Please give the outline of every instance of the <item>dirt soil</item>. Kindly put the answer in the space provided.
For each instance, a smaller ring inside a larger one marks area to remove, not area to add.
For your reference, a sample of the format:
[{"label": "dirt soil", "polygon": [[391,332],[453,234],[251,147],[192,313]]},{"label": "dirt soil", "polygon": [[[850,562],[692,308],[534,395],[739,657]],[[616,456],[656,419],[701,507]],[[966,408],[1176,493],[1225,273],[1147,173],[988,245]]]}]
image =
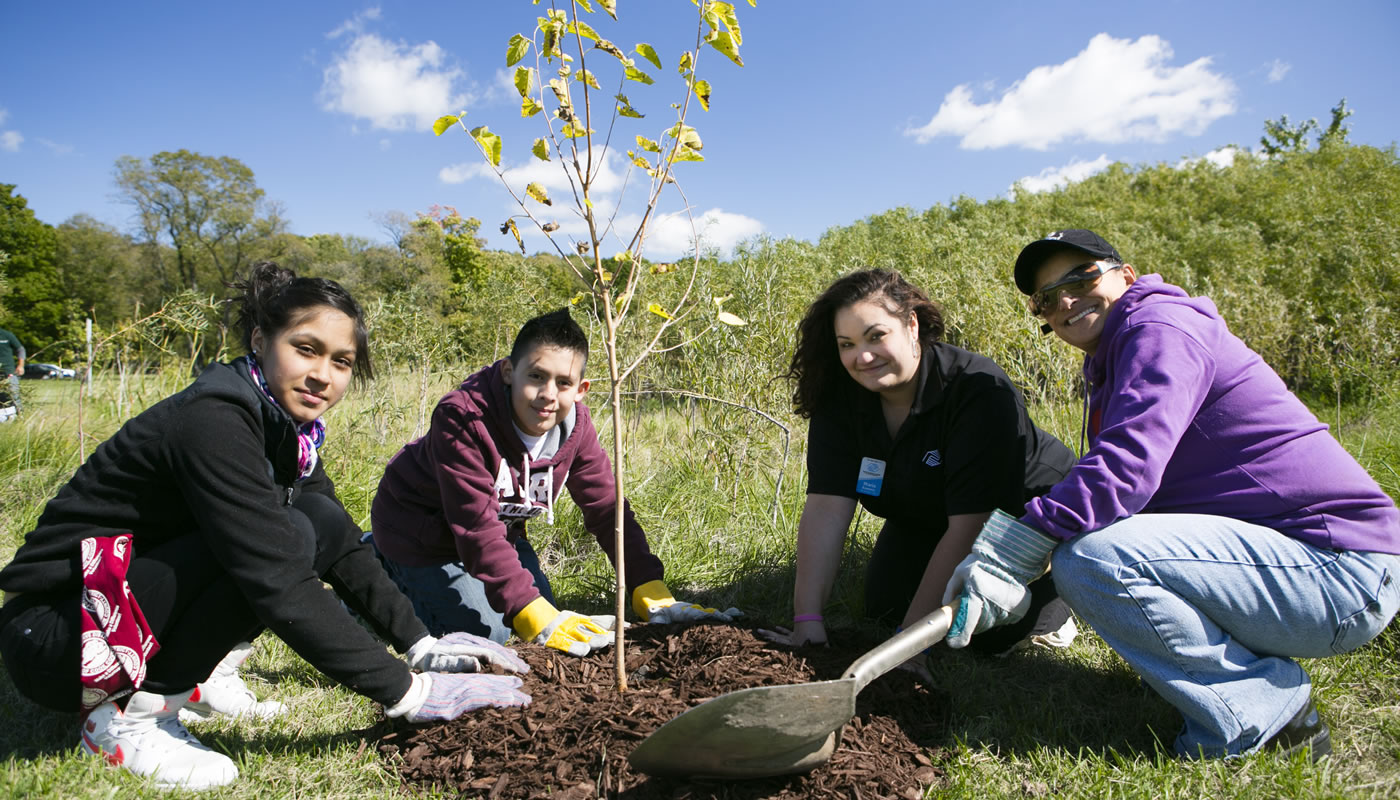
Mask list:
[{"label": "dirt soil", "polygon": [[915,798],[944,775],[937,765],[945,759],[948,698],[919,684],[911,673],[896,670],[871,683],[858,697],[857,717],[845,728],[840,747],[829,763],[805,775],[743,780],[654,778],[631,770],[626,756],[650,732],[699,702],[737,689],[839,678],[850,664],[879,640],[833,631],[834,646],[787,649],[763,641],[749,628],[711,624],[688,627],[643,625],[628,629],[629,692],[619,695],[613,687],[613,652],[609,649],[580,660],[533,644],[517,649],[532,667],[523,687],[534,699],[529,709],[484,709],[443,725],[415,726],[389,719],[364,732],[367,740],[409,786],[430,786],[469,797],[508,798],[628,798],[632,800],[699,798],[750,800],[765,798]]}]

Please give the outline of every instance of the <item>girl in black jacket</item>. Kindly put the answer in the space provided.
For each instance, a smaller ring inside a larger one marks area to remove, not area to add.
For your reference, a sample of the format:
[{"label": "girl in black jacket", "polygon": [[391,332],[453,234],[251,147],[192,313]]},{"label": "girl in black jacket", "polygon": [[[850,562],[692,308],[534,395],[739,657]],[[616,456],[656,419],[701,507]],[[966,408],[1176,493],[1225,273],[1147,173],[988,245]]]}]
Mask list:
[{"label": "girl in black jacket", "polygon": [[[46,707],[83,714],[81,744],[86,751],[168,786],[201,788],[229,783],[238,776],[232,759],[203,747],[180,723],[177,713],[234,647],[268,628],[319,671],[385,706],[388,714],[418,721],[452,719],[471,708],[528,704],[514,675],[463,674],[493,662],[514,673],[529,669],[509,649],[464,633],[434,639],[387,576],[339,501],[317,453],[327,433],[321,416],[342,398],[351,380],[373,375],[362,311],[350,295],[332,280],[302,278],[264,261],[237,288],[243,290],[239,320],[248,356],[209,366],[192,385],[130,420],[97,450],[50,502],[10,564],[0,571],[0,653],[20,693]],[[395,658],[345,610],[341,600],[410,661]]]}]

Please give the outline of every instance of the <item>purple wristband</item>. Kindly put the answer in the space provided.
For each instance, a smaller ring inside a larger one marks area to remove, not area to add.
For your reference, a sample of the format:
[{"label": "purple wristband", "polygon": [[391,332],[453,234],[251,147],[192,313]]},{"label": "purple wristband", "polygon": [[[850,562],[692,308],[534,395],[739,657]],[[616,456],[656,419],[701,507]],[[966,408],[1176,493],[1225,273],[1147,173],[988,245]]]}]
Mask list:
[{"label": "purple wristband", "polygon": [[801,615],[796,615],[792,618],[794,623],[811,622],[821,622],[825,618],[820,614],[805,614]]}]

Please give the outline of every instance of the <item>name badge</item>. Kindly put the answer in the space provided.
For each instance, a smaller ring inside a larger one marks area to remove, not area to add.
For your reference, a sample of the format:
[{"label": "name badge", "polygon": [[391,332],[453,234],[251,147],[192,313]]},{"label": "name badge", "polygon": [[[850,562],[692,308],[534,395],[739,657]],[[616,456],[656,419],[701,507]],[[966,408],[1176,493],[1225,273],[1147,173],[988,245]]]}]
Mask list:
[{"label": "name badge", "polygon": [[861,464],[857,482],[857,494],[869,496],[880,496],[881,489],[886,469],[886,461],[870,458],[863,458]]}]

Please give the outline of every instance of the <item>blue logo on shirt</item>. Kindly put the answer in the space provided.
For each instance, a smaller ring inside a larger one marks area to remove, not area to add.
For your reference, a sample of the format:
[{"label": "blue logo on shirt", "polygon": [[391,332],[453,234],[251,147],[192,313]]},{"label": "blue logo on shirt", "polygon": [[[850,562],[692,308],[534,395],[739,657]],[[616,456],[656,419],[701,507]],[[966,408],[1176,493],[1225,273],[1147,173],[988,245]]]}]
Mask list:
[{"label": "blue logo on shirt", "polygon": [[923,459],[923,463],[930,467],[936,467],[941,465],[941,453],[937,450],[930,450],[925,455]]}]

